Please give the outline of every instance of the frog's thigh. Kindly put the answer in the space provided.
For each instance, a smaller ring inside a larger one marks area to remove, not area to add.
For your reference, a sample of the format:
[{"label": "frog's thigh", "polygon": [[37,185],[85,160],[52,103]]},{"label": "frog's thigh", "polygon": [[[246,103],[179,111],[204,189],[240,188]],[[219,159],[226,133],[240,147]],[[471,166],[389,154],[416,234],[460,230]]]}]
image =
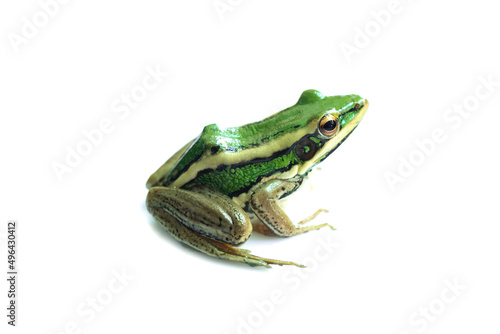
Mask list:
[{"label": "frog's thigh", "polygon": [[[284,195],[293,191],[300,185],[300,181],[271,180],[259,187],[252,196],[250,202],[250,206],[254,212],[264,225],[275,234],[279,236],[291,236],[328,226],[332,228],[329,224],[325,224],[306,226],[301,226],[301,221],[297,227],[280,206],[279,201]],[[313,218],[308,218],[307,221],[311,220]],[[320,212],[319,210],[313,217]]]},{"label": "frog's thigh", "polygon": [[[181,213],[177,207],[182,200],[189,199],[199,202],[190,202],[190,207],[197,208],[202,208],[202,210],[197,210],[196,214],[206,214],[207,207],[209,207],[208,211],[212,213],[210,207],[215,206],[220,209],[220,203],[215,203],[211,203],[215,197],[219,201],[221,195],[211,192],[204,192],[205,197],[200,193],[176,189],[159,187],[155,187],[150,189],[147,200],[147,204],[148,210],[159,223],[176,239],[208,255],[216,257],[246,263],[255,266],[269,266],[269,264],[288,265],[294,265],[301,266],[291,262],[264,258],[257,256],[251,255],[249,251],[232,247],[231,245],[202,235],[197,231],[187,227],[184,223],[183,219],[192,218],[191,213],[186,213],[184,208]],[[246,240],[252,231],[250,222],[247,216],[241,211],[241,212],[247,220],[245,222],[248,235],[243,239]],[[228,216],[219,210],[218,213],[223,215],[222,222]],[[207,225],[214,223],[213,219],[206,222]],[[218,228],[219,218],[215,223]],[[242,209],[235,206],[237,211]]]},{"label": "frog's thigh", "polygon": [[196,233],[209,238],[233,245],[238,245],[243,243],[250,237],[252,230],[252,226],[250,221],[244,211],[227,197],[214,191],[202,191],[196,192],[176,188],[160,187],[154,187],[149,190],[146,204],[152,215],[164,226],[171,221],[167,216],[171,216],[180,223]]}]

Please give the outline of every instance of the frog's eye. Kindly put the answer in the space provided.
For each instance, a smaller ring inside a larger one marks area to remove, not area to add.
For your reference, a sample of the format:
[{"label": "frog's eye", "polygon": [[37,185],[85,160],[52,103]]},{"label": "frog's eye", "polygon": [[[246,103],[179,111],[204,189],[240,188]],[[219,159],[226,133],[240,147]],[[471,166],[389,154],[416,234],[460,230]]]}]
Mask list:
[{"label": "frog's eye", "polygon": [[307,161],[311,159],[315,156],[316,153],[318,148],[317,144],[310,139],[308,138],[302,138],[297,144],[295,147],[295,152],[298,158],[303,161]]},{"label": "frog's eye", "polygon": [[319,131],[324,135],[328,137],[330,137],[337,133],[339,129],[339,122],[337,118],[333,115],[329,114],[326,114],[326,115],[322,117],[319,123]]}]

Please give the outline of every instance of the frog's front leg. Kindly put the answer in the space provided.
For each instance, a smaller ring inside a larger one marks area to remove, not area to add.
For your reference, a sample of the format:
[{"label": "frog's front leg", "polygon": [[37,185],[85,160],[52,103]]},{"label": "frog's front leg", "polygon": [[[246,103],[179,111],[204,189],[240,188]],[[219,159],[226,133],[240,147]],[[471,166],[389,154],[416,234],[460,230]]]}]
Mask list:
[{"label": "frog's front leg", "polygon": [[[276,235],[285,237],[297,235],[308,231],[322,228],[327,226],[334,229],[330,224],[324,224],[303,226],[301,225],[315,218],[319,213],[328,211],[323,209],[319,209],[312,215],[299,222],[298,225],[293,224],[291,220],[281,207],[278,200],[297,189],[300,185],[301,181],[295,181],[274,179],[262,184],[253,194],[250,201],[250,206],[255,214],[266,227]],[[263,229],[260,226],[259,230]]]},{"label": "frog's front leg", "polygon": [[176,239],[210,256],[242,262],[255,266],[269,266],[269,264],[288,265],[298,265],[292,262],[269,259],[251,255],[250,251],[233,247],[246,241],[251,236],[252,226],[250,220],[243,210],[229,198],[208,187],[198,187],[187,190],[175,188],[161,187],[153,187],[149,191],[146,203],[148,210],[159,223]]}]

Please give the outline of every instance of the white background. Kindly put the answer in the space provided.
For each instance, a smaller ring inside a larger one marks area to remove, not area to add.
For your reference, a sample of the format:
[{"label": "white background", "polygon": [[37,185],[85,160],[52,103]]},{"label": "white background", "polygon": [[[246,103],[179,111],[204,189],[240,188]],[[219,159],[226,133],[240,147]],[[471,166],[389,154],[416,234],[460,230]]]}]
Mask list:
[{"label": "white background", "polygon": [[[435,2],[403,0],[381,27],[373,15],[392,9],[389,1],[231,1],[229,10],[219,15],[212,1],[68,1],[19,46],[12,43],[14,36],[22,36],[26,21],[43,20],[39,2],[25,0],[0,4],[2,34],[0,72],[1,211],[2,267],[6,273],[6,221],[19,220],[19,265],[18,328],[6,326],[7,282],[1,279],[2,328],[21,333],[277,333],[492,333],[500,331],[499,213],[498,138],[500,95],[500,59],[498,11],[490,1]],[[300,272],[290,267],[255,268],[210,258],[181,245],[159,228],[145,209],[146,180],[167,158],[210,123],[233,126],[259,120],[295,103],[303,90],[312,88],[329,95],[357,93],[370,100],[370,108],[354,134],[323,165],[313,179],[314,190],[293,204],[299,220],[322,206],[331,210],[315,221],[332,223],[338,230],[325,229],[285,240],[254,235],[243,247],[258,255],[310,264]],[[78,165],[58,179],[52,164],[64,163],[69,151],[86,140],[83,132],[97,128],[103,119],[110,119],[114,126]],[[148,73],[146,67],[169,73],[128,115],[115,112],[122,95],[137,90]],[[420,163],[391,189],[386,174],[397,175],[402,160],[411,158]],[[440,128],[445,138],[423,157],[415,141],[428,141]],[[466,101],[472,110],[464,120],[445,120],[449,109]],[[498,82],[490,93],[481,83],[480,77]],[[341,50],[347,43],[359,49],[348,57]],[[125,284],[115,280],[115,274],[125,271]],[[96,297],[99,311],[92,311],[89,301]],[[364,42],[358,32],[371,28]],[[473,96],[477,90],[488,97],[479,100]],[[459,284],[454,294],[447,285]],[[329,254],[320,245],[330,244]]]}]

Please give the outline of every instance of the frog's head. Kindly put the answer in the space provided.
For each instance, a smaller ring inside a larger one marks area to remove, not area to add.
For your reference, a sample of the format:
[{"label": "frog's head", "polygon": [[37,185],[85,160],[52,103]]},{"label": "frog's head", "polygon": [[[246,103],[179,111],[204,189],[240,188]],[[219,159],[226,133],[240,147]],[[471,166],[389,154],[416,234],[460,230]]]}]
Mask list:
[{"label": "frog's head", "polygon": [[368,101],[357,95],[331,96],[326,96],[315,90],[306,90],[302,94],[295,106],[307,120],[308,133],[297,140],[294,150],[297,157],[301,162],[299,166],[298,174],[304,174],[311,168],[322,161],[338,148],[357,126],[363,117],[368,107]]}]

